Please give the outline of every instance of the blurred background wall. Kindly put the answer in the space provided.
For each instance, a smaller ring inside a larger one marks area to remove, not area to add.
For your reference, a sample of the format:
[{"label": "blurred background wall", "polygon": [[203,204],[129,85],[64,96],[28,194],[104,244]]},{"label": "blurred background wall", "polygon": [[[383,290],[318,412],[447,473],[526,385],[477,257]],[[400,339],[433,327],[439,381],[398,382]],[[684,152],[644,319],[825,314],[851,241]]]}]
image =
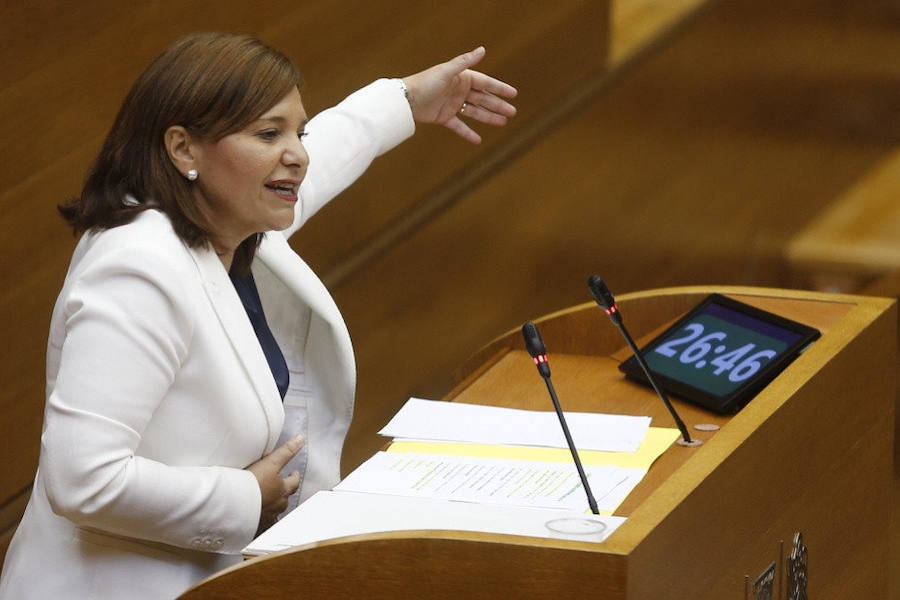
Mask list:
[{"label": "blurred background wall", "polygon": [[[900,9],[896,1],[756,0],[458,0],[451,3],[422,0],[271,0],[267,3],[197,0],[179,2],[98,0],[79,4],[38,0],[0,6],[0,205],[3,359],[0,363],[0,435],[7,453],[0,465],[0,527],[9,538],[24,507],[37,462],[43,403],[44,352],[49,316],[75,241],[56,214],[55,204],[79,192],[82,178],[131,82],[156,54],[183,34],[201,29],[252,32],[291,56],[305,74],[304,103],[312,115],[378,76],[404,76],[484,43],[489,52],[481,67],[519,87],[519,114],[505,130],[480,129],[485,143],[473,148],[443,129],[422,127],[414,138],[382,159],[352,188],[315,217],[291,242],[327,283],[351,328],[359,369],[357,412],[343,459],[346,472],[384,443],[375,433],[411,394],[438,399],[452,387],[454,369],[487,341],[533,317],[588,300],[586,276],[599,272],[617,293],[670,285],[739,284],[784,287],[827,285],[854,292],[886,280],[880,290],[893,294],[892,263],[838,265],[791,249],[836,205],[844,208],[830,228],[849,229],[852,244],[874,233],[889,246],[900,227],[891,217],[900,183],[896,150],[900,141]],[[881,199],[873,213],[860,189]]]}]

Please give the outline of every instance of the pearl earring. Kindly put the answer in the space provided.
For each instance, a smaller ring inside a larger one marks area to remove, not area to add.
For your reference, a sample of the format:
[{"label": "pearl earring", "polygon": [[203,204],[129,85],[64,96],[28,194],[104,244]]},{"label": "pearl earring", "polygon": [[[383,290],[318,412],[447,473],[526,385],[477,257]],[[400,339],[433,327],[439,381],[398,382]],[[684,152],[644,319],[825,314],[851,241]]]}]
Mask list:
[{"label": "pearl earring", "polygon": [[195,169],[190,169],[187,173],[187,179],[191,181],[197,180],[198,176],[198,171]]}]

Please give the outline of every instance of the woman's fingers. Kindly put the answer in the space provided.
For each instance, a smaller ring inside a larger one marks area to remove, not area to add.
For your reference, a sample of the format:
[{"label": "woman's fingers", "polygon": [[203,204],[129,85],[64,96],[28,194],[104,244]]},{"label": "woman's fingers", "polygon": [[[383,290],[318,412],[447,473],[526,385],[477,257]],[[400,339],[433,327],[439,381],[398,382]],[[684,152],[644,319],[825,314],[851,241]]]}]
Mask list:
[{"label": "woman's fingers", "polygon": [[285,487],[285,497],[289,496],[297,491],[299,487],[301,480],[299,471],[294,470],[288,477],[283,479]]},{"label": "woman's fingers", "polygon": [[472,91],[478,91],[486,93],[499,98],[506,98],[511,99],[517,96],[518,90],[510,84],[478,71],[469,71],[472,78],[471,85]]},{"label": "woman's fingers", "polygon": [[280,471],[296,454],[302,447],[305,441],[303,437],[298,435],[283,444],[271,452],[266,458],[276,469],[276,471]]},{"label": "woman's fingers", "polygon": [[438,66],[442,70],[446,71],[443,75],[449,80],[454,76],[458,75],[467,69],[470,69],[481,61],[485,54],[485,49],[482,45],[473,50],[462,54]]},{"label": "woman's fingers", "polygon": [[467,116],[474,116],[469,113],[468,106],[474,106],[482,109],[486,114],[490,114],[494,117],[502,117],[504,124],[506,118],[513,117],[517,113],[515,106],[501,98],[493,94],[472,88],[468,93],[465,100],[467,104],[466,110],[463,112]]}]

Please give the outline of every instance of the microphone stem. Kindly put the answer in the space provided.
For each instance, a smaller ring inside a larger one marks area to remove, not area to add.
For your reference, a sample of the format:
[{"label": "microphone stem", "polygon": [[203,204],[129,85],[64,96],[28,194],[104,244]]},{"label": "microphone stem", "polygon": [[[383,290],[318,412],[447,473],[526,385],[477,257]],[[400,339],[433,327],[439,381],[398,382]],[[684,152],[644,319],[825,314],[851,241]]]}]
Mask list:
[{"label": "microphone stem", "polygon": [[598,507],[591,490],[580,460],[573,440],[570,433],[554,388],[549,377],[544,377],[544,379],[560,423],[578,473],[587,497],[590,508],[593,514],[599,514]]},{"label": "microphone stem", "polygon": [[635,357],[653,388],[661,399],[675,422],[683,438],[686,443],[691,443],[692,440],[685,425],[671,404],[667,396],[657,385],[654,378],[650,373],[649,367],[626,328],[616,320],[613,320],[632,350]]}]

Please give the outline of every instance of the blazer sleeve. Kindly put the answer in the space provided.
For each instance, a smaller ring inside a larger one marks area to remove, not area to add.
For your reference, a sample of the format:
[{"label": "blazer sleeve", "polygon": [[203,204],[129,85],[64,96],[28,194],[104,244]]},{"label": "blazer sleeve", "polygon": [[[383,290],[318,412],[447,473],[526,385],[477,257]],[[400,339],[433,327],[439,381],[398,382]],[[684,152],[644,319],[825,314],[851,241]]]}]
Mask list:
[{"label": "blazer sleeve", "polygon": [[308,171],[300,190],[300,198],[293,225],[283,232],[287,238],[330,200],[354,182],[368,167],[375,158],[399,144],[414,133],[415,126],[409,104],[396,80],[380,79],[348,96],[339,104],[318,114],[307,123],[304,145],[310,158]]},{"label": "blazer sleeve", "polygon": [[192,466],[186,456],[185,465],[163,464],[137,454],[143,432],[172,383],[189,348],[194,320],[193,300],[185,285],[185,268],[147,243],[88,257],[62,301],[66,334],[60,350],[60,367],[47,400],[41,462],[42,479],[53,510],[77,524],[116,534],[178,546],[231,554],[238,553],[254,536],[260,516],[261,494],[254,475],[238,467]]}]

